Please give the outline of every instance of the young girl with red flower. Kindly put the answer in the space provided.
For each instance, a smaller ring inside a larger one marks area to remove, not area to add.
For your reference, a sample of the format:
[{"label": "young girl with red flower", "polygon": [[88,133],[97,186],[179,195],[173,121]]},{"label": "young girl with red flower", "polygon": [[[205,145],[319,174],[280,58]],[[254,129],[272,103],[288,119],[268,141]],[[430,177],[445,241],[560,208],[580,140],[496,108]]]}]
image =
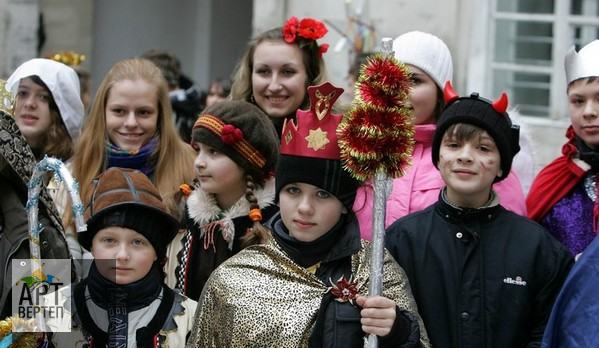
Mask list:
[{"label": "young girl with red flower", "polygon": [[294,119],[296,109],[306,109],[308,105],[307,87],[321,84],[328,79],[322,55],[328,50],[329,44],[316,42],[325,36],[328,31],[323,22],[310,18],[299,19],[295,17],[290,17],[283,27],[278,27],[262,33],[249,41],[245,52],[238,64],[235,71],[230,97],[234,100],[244,100],[255,104],[265,112],[274,124],[279,136],[285,119]]},{"label": "young girl with red flower", "polygon": [[180,290],[189,297],[197,301],[207,279],[216,267],[246,246],[264,240],[269,232],[260,224],[279,210],[274,203],[274,179],[271,174],[277,162],[278,140],[274,127],[265,114],[257,107],[245,101],[222,101],[205,109],[196,121],[192,131],[192,145],[197,152],[195,162],[196,180],[193,185],[182,185],[181,192],[187,195],[185,225],[168,249],[169,261],[166,267],[168,285]]}]

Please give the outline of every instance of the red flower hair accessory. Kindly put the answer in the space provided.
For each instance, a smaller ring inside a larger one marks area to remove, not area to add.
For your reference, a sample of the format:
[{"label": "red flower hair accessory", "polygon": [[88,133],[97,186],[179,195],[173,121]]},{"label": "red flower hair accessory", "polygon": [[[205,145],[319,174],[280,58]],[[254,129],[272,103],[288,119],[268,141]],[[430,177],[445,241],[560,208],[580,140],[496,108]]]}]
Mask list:
[{"label": "red flower hair accessory", "polygon": [[223,120],[215,116],[207,114],[203,114],[196,121],[192,129],[201,128],[207,129],[215,135],[225,144],[231,147],[235,150],[252,165],[258,168],[263,168],[266,164],[266,158],[244,138],[241,130],[230,124],[226,124]]},{"label": "red flower hair accessory", "polygon": [[243,139],[243,134],[241,130],[229,124],[223,126],[221,131],[222,133],[222,140],[224,144],[230,145],[234,143]]},{"label": "red flower hair accessory", "polygon": [[283,32],[284,42],[291,43],[297,42],[302,47],[307,47],[316,46],[319,57],[328,50],[329,46],[328,44],[323,44],[319,46],[315,40],[322,38],[328,31],[328,30],[323,22],[310,18],[305,18],[299,21],[294,15],[288,19],[283,28]]}]

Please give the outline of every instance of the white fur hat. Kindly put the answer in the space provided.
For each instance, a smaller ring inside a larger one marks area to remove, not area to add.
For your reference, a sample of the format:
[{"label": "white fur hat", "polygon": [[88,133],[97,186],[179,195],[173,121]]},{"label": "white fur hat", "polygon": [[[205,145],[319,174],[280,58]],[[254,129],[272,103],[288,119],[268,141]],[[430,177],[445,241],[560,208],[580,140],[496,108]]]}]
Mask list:
[{"label": "white fur hat", "polygon": [[567,82],[569,84],[573,81],[581,78],[590,77],[595,77],[599,76],[599,40],[594,40],[576,52],[575,45],[571,47],[566,54],[565,59],[565,67]]},{"label": "white fur hat", "polygon": [[55,102],[60,112],[62,119],[71,138],[74,141],[79,137],[83,121],[84,113],[84,107],[81,99],[79,79],[76,72],[70,67],[64,64],[50,59],[40,58],[35,58],[21,64],[9,78],[6,83],[6,90],[11,91],[16,101],[16,96],[21,79],[32,76],[38,76],[46,85],[50,91]]},{"label": "white fur hat", "polygon": [[434,35],[418,31],[413,31],[401,35],[393,41],[393,47],[395,58],[405,64],[409,64],[414,65],[428,74],[443,91],[446,82],[452,80],[453,70],[453,65],[450,52],[446,44],[440,39]]}]

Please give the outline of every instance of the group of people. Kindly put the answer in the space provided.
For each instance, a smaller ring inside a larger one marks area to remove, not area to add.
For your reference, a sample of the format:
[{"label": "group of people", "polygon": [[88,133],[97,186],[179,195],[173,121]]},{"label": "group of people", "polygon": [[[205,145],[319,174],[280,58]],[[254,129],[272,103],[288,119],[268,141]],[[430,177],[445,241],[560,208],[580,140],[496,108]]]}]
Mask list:
[{"label": "group of people", "polygon": [[[475,93],[460,97],[452,88],[453,65],[449,48],[435,35],[416,31],[400,35],[393,42],[394,58],[410,70],[409,108],[415,128],[411,167],[387,185],[383,290],[381,295],[368,297],[374,193],[372,182],[355,180],[342,161],[336,130],[347,107],[338,101],[343,90],[329,84],[324,61],[326,26],[316,19],[291,17],[284,26],[265,31],[250,40],[233,76],[228,99],[205,107],[194,119],[184,142],[173,117],[172,96],[182,88],[149,56],[118,61],[101,81],[90,109],[85,117],[76,73],[66,65],[45,58],[26,61],[5,82],[15,101],[13,110],[2,109],[0,135],[0,262],[7,266],[13,258],[28,258],[26,188],[35,162],[48,155],[62,159],[77,181],[85,212],[74,211],[65,184],[49,179],[41,195],[42,256],[73,260],[73,287],[60,292],[60,300],[72,318],[68,334],[62,320],[49,320],[45,344],[57,347],[110,346],[213,347],[261,346],[359,347],[366,335],[376,335],[380,347],[402,347],[559,346],[565,342],[595,342],[589,331],[572,329],[576,314],[593,309],[593,303],[575,306],[572,293],[591,291],[588,273],[598,247],[589,247],[597,232],[597,151],[599,140],[599,40],[565,54],[571,122],[562,156],[540,172],[525,199],[513,161],[519,150],[520,128],[510,119],[506,94],[492,101]],[[3,316],[10,316],[11,274],[3,273],[0,308]],[[88,231],[75,233],[74,216],[84,213]],[[215,95],[229,86],[214,85]]]}]

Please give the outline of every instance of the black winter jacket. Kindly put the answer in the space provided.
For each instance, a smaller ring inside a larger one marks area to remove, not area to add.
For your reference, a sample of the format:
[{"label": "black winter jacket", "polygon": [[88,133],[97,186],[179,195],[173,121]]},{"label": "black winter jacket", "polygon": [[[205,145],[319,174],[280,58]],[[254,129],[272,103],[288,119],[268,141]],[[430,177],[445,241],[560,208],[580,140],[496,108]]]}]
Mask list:
[{"label": "black winter jacket", "polygon": [[555,298],[573,263],[572,257],[566,248],[555,239],[542,227],[533,221],[509,211],[499,205],[470,212],[455,208],[440,199],[437,203],[420,212],[411,214],[397,221],[386,230],[386,247],[404,269],[410,281],[413,293],[433,347],[535,347],[539,346]]}]

